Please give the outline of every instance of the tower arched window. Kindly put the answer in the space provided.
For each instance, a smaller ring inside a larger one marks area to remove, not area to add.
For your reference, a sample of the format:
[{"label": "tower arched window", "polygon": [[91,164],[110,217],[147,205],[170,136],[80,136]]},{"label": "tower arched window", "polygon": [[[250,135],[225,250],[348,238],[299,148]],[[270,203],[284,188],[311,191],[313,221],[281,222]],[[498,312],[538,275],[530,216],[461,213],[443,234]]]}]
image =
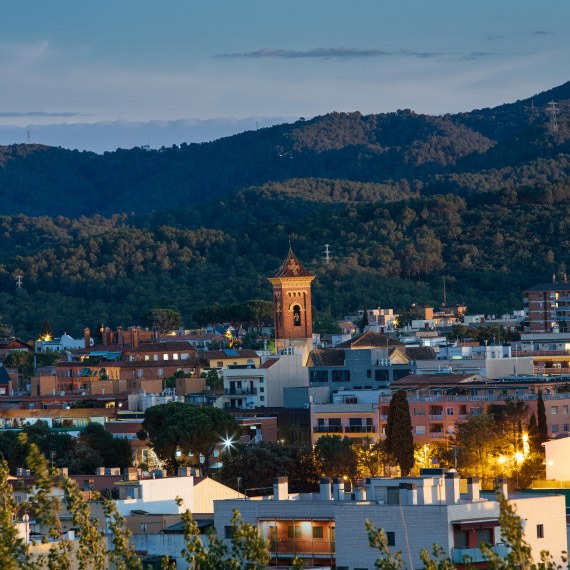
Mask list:
[{"label": "tower arched window", "polygon": [[298,305],[294,305],[293,308],[293,325],[296,326],[301,326],[301,307]]}]

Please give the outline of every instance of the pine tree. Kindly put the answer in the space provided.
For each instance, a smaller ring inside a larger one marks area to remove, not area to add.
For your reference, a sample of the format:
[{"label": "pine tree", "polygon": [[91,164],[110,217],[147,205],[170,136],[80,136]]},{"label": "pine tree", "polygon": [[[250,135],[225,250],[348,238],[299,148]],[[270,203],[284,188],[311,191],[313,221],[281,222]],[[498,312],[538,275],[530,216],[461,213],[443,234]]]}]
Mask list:
[{"label": "pine tree", "polygon": [[537,418],[538,440],[539,445],[549,440],[549,433],[546,416],[546,412],[542,394],[542,390],[538,392],[537,409]]},{"label": "pine tree", "polygon": [[361,333],[365,332],[366,328],[369,324],[368,315],[368,311],[366,305],[364,305],[363,310],[363,315],[361,320],[359,324],[359,330]]},{"label": "pine tree", "polygon": [[414,454],[413,431],[408,401],[407,400],[406,391],[399,390],[392,395],[389,407],[386,429],[386,444],[387,450],[394,458],[398,464],[403,476],[408,475],[414,464]]}]

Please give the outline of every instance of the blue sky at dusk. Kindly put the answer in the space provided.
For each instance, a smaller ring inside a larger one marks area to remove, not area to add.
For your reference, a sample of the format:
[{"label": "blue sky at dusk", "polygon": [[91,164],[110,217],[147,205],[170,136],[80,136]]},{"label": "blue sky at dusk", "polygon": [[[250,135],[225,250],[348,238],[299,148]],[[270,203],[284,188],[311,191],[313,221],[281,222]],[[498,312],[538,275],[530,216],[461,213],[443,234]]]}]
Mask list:
[{"label": "blue sky at dusk", "polygon": [[60,144],[58,137],[65,133],[63,146],[103,150],[131,144],[118,133],[130,131],[144,145],[145,132],[157,145],[212,138],[247,128],[326,113],[332,111],[390,112],[402,107],[437,114],[495,105],[526,97],[569,80],[570,43],[566,27],[570,17],[570,3],[566,0],[527,1],[365,0],[350,2],[334,0],[242,1],[233,0],[185,1],[107,0],[90,3],[73,0],[6,2],[0,22],[0,144],[18,143],[28,128],[39,143]]}]

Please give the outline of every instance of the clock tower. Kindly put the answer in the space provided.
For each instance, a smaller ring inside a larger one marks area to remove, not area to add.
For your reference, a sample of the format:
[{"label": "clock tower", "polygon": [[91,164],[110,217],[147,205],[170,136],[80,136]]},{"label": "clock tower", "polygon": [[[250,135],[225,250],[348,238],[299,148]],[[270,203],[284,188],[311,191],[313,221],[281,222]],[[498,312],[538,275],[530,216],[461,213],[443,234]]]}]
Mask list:
[{"label": "clock tower", "polygon": [[305,355],[304,361],[313,347],[312,330],[311,283],[316,277],[302,266],[290,248],[286,259],[280,268],[273,277],[268,278],[273,288],[274,316],[276,347],[277,351],[288,349],[295,349],[302,351]]}]

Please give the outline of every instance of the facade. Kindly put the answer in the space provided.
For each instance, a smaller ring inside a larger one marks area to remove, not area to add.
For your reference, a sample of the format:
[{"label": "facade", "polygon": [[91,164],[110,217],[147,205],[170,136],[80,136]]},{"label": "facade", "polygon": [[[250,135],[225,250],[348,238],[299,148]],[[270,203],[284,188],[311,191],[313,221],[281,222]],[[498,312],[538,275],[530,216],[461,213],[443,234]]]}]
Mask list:
[{"label": "facade", "polygon": [[[214,517],[216,527],[224,539],[234,509],[238,508],[244,520],[256,526],[269,542],[272,560],[270,565],[286,567],[296,555],[309,566],[335,567],[339,570],[373,570],[379,552],[369,547],[365,525],[366,519],[385,532],[392,551],[401,551],[406,569],[421,568],[420,550],[439,543],[456,563],[462,564],[464,555],[469,555],[475,563],[485,562],[478,548],[482,542],[489,543],[493,551],[504,556],[507,551],[502,541],[499,523],[499,505],[494,495],[481,496],[477,477],[467,481],[467,494],[461,496],[458,473],[435,470],[437,474],[393,479],[387,478],[368,479],[364,488],[346,494],[343,481],[321,478],[320,493],[289,495],[286,477],[275,479],[273,496],[263,498],[270,500],[216,501]],[[567,550],[565,503],[562,495],[521,495],[508,497],[505,482],[498,480],[499,487],[524,520],[524,537],[531,546],[537,561],[541,550],[549,550],[560,564],[561,552]]]},{"label": "facade", "polygon": [[214,369],[223,369],[232,366],[240,366],[253,365],[257,367],[262,363],[259,355],[256,351],[249,349],[243,349],[239,350],[233,349],[225,349],[223,350],[204,351],[201,356],[201,360],[205,368]]},{"label": "facade", "polygon": [[379,441],[384,429],[380,427],[379,406],[377,399],[376,403],[352,403],[330,404],[315,404],[311,406],[311,417],[312,435],[311,442],[314,446],[320,437],[334,435],[341,437],[348,437],[353,440],[360,441],[366,439],[373,443]]},{"label": "facade", "polygon": [[339,348],[312,351],[307,364],[309,371],[309,386],[314,387],[328,387],[331,392],[341,389],[373,389],[387,386],[400,377],[407,376],[415,370],[412,360],[407,356],[403,347],[389,347]]},{"label": "facade", "polygon": [[276,358],[270,358],[257,368],[253,365],[237,366],[232,365],[222,371],[224,386],[224,407],[229,408],[250,409],[260,407],[283,407],[283,389],[308,386],[308,373],[307,368],[303,366],[303,354],[296,354],[284,354]]},{"label": "facade", "polygon": [[288,255],[282,266],[273,277],[267,278],[273,288],[275,339],[277,352],[289,353],[297,351],[303,355],[305,363],[309,351],[313,348],[311,285],[316,276],[312,274],[301,265],[291,249],[289,249]]},{"label": "facade", "polygon": [[533,333],[568,331],[568,326],[570,319],[570,283],[565,282],[561,283],[544,283],[536,285],[523,292],[525,308],[528,310],[528,332]]},{"label": "facade", "polygon": [[[65,333],[60,337],[54,338],[49,340],[45,339],[41,339],[35,342],[35,350],[38,352],[65,352],[88,347],[85,347],[85,338],[76,339]],[[89,346],[93,346],[93,339],[89,338]]]}]

